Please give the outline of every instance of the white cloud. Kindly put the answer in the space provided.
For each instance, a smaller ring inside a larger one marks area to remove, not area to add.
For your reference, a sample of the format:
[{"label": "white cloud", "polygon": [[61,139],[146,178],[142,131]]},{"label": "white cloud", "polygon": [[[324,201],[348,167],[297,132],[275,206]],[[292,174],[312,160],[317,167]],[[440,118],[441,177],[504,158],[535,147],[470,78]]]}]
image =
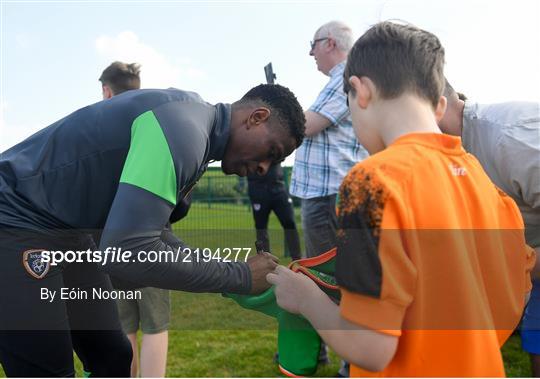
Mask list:
[{"label": "white cloud", "polygon": [[189,58],[183,57],[178,59],[178,63],[173,64],[170,59],[152,47],[142,42],[134,32],[130,31],[124,31],[115,36],[103,35],[97,38],[95,44],[98,54],[109,62],[117,60],[127,62],[136,62],[142,64],[141,74],[142,88],[164,88],[174,86],[184,87],[187,80],[191,81],[203,80],[207,78],[207,74],[202,70],[195,67]]}]

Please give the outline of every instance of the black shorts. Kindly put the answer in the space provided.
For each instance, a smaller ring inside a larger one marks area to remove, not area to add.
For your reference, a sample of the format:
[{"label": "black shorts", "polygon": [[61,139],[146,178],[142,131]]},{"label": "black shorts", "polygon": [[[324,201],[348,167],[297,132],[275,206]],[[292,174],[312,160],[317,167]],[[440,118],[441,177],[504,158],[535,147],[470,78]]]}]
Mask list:
[{"label": "black shorts", "polygon": [[[82,250],[89,239],[83,236],[60,237],[3,228],[0,232],[0,360],[7,376],[47,377],[74,376],[73,349],[83,363],[85,371],[90,372],[92,376],[129,377],[132,354],[131,347],[120,325],[115,300],[87,298],[61,299],[62,290],[67,295],[90,293],[95,289],[99,291],[111,291],[112,287],[108,276],[100,271],[96,263],[73,263],[61,266],[53,266],[40,262],[40,250]],[[55,298],[51,300],[51,291],[55,291]]]}]

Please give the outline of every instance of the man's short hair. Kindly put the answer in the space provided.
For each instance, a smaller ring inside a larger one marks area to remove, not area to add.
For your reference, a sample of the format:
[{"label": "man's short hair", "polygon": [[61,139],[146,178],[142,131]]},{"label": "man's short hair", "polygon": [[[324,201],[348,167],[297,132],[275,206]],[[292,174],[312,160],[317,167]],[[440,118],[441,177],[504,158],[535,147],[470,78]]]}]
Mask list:
[{"label": "man's short hair", "polygon": [[276,84],[261,84],[248,91],[236,104],[244,104],[256,102],[269,108],[271,112],[271,118],[275,117],[280,124],[287,128],[290,135],[295,139],[297,148],[302,143],[305,133],[305,126],[306,120],[302,108],[294,94],[286,87]]},{"label": "man's short hair", "polygon": [[331,21],[321,26],[316,32],[315,35],[315,39],[321,38],[325,38],[330,37],[335,40],[338,49],[344,52],[349,52],[354,42],[353,38],[353,34],[351,28],[344,23],[340,21]]},{"label": "man's short hair", "polygon": [[429,101],[435,109],[442,94],[445,83],[443,71],[444,65],[444,49],[438,38],[433,34],[411,25],[401,24],[386,21],[374,25],[357,40],[350,52],[344,74],[344,90],[346,94],[351,89],[349,78],[353,76],[361,77],[366,76],[373,81],[382,97],[388,99],[396,98],[405,92],[411,92]]},{"label": "man's short hair", "polygon": [[137,63],[132,63],[128,64],[123,62],[115,61],[104,70],[99,79],[103,85],[109,86],[115,96],[128,90],[136,89],[140,89],[140,65]]}]

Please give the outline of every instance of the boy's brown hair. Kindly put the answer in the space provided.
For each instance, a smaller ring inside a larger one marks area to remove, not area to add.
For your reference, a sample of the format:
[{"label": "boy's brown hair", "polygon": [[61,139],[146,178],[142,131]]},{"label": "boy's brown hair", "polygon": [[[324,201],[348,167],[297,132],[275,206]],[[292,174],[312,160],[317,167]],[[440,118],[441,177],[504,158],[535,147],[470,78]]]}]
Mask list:
[{"label": "boy's brown hair", "polygon": [[435,35],[411,25],[406,25],[385,21],[374,25],[357,40],[349,54],[344,74],[344,90],[346,94],[352,89],[348,81],[351,76],[366,76],[372,80],[383,98],[390,99],[395,98],[406,92],[412,92],[428,101],[436,108],[445,85],[445,80],[443,72],[444,62],[444,49],[439,40]]}]

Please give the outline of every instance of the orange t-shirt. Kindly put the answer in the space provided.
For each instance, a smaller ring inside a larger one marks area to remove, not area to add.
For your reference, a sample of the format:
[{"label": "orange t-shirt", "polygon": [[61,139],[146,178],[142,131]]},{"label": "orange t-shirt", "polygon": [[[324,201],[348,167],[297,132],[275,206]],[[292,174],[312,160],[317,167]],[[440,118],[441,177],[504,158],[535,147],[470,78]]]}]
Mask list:
[{"label": "orange t-shirt", "polygon": [[402,136],[386,149],[357,164],[345,178],[340,189],[338,246],[336,276],[342,289],[341,314],[351,322],[384,333],[399,336],[397,352],[385,370],[376,374],[351,365],[351,376],[505,376],[500,347],[518,324],[524,305],[524,297],[531,287],[529,273],[535,262],[534,251],[525,244],[522,219],[514,201],[495,187],[474,157],[464,151],[459,138],[440,134],[416,133]]}]

